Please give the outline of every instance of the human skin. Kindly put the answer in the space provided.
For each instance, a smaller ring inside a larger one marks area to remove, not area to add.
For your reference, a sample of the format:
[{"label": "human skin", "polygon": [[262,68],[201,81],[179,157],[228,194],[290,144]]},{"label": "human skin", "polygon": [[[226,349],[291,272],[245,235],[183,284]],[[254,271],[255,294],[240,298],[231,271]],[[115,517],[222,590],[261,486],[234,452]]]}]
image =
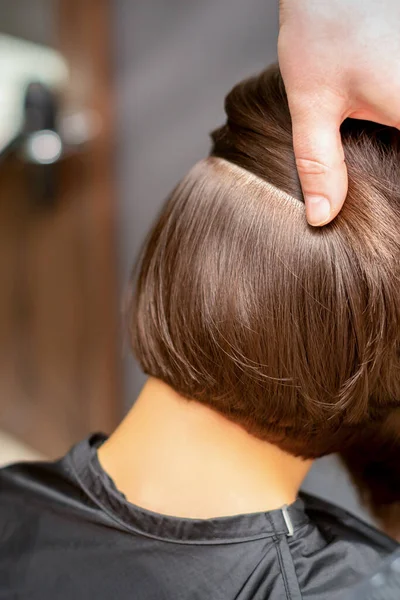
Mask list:
[{"label": "human skin", "polygon": [[347,173],[339,130],[341,123],[348,117],[369,120],[400,129],[400,0],[280,0],[280,30],[278,42],[279,62],[287,93],[293,126],[293,141],[297,167],[305,200],[307,219],[311,225],[323,225],[329,222],[338,214],[345,200],[348,186]]},{"label": "human skin", "polygon": [[296,499],[300,486],[313,462],[287,454],[275,446],[252,436],[241,427],[206,406],[194,401],[189,401],[182,397],[160,380],[150,377],[147,381],[132,408],[115,432],[97,451],[101,465],[129,501],[144,508],[163,514],[189,518],[210,518],[237,514],[268,511],[290,504]]}]

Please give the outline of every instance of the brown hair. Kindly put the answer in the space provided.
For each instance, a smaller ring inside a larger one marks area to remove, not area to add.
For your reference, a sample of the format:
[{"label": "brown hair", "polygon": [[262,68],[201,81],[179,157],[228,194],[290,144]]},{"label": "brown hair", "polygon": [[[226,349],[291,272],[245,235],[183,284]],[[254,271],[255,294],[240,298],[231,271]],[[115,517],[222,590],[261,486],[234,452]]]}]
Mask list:
[{"label": "brown hair", "polygon": [[132,300],[131,327],[133,350],[145,373],[161,379],[185,397],[207,404],[255,435],[299,456],[314,458],[352,446],[360,434],[384,421],[390,409],[400,404],[400,284],[399,132],[359,121],[346,121],[342,133],[349,178],[349,191],[345,207],[333,223],[320,229],[308,226],[292,148],[291,121],[283,83],[277,66],[236,86],[226,98],[227,123],[212,134],[214,144],[210,156],[196,165],[172,192],[145,243],[136,271],[136,290]]}]

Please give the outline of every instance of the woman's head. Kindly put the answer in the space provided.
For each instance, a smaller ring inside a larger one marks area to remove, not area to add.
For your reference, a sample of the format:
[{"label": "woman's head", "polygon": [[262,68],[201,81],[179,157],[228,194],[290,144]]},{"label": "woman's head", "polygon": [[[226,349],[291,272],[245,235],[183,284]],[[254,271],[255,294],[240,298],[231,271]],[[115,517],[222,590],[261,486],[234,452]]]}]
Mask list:
[{"label": "woman's head", "polygon": [[293,155],[290,116],[279,70],[273,67],[259,76],[236,86],[226,99],[227,124],[214,132],[211,156],[197,164],[172,192],[146,242],[138,266],[136,288],[132,301],[131,328],[133,349],[145,372],[168,383],[181,395],[207,404],[246,428],[251,433],[297,455],[312,458],[345,448],[371,423],[384,417],[400,398],[400,214],[399,133],[364,122],[346,121],[342,132],[349,177],[349,191],[344,210],[333,223],[319,230],[308,226]]}]

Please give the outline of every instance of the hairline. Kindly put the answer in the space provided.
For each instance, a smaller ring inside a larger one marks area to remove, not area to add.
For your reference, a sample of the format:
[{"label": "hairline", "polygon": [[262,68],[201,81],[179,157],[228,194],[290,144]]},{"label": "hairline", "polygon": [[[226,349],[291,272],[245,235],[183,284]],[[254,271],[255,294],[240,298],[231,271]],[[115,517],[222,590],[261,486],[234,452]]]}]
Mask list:
[{"label": "hairline", "polygon": [[294,197],[252,172],[222,157],[211,155],[202,159],[195,166],[203,164],[208,166],[213,163],[220,164],[225,168],[234,173],[237,177],[237,182],[244,178],[246,183],[256,187],[263,192],[267,191],[282,200],[290,203],[297,208],[305,212],[305,205],[303,201]]}]

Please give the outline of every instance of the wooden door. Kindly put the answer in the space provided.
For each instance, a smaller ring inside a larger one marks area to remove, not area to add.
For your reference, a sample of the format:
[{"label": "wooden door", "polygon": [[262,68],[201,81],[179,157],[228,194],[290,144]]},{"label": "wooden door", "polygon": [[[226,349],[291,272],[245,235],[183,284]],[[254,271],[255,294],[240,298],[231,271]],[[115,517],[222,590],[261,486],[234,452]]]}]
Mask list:
[{"label": "wooden door", "polygon": [[68,64],[70,75],[68,84],[61,92],[62,112],[92,111],[98,123],[97,130],[81,149],[61,159],[54,167],[54,199],[42,204],[32,180],[32,169],[26,165],[17,152],[11,152],[0,161],[0,428],[7,430],[50,457],[63,453],[74,443],[91,431],[100,430],[110,432],[123,414],[119,382],[118,295],[116,259],[116,197],[113,167],[113,96],[110,27],[110,2],[106,0],[58,0],[56,13],[58,26],[54,38]]}]

